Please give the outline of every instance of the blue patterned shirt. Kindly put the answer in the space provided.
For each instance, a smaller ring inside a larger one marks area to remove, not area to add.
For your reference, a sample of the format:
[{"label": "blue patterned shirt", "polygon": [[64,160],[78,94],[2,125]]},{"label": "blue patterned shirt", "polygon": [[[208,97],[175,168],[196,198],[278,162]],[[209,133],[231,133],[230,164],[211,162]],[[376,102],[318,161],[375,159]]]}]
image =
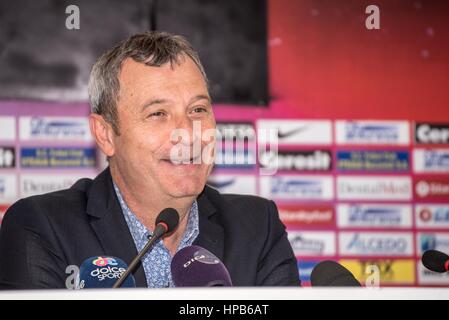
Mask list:
[{"label": "blue patterned shirt", "polygon": [[[164,245],[162,240],[159,240],[142,259],[142,263],[147,281],[147,286],[151,288],[174,287],[170,267],[172,259],[169,251]],[[129,208],[123,198],[119,189],[114,182],[114,187],[127,224],[132,236],[138,252],[142,250],[152,233],[143,225]],[[197,237],[199,233],[199,227],[198,206],[195,200],[189,213],[186,229],[178,247],[177,251],[187,246],[190,246]]]}]

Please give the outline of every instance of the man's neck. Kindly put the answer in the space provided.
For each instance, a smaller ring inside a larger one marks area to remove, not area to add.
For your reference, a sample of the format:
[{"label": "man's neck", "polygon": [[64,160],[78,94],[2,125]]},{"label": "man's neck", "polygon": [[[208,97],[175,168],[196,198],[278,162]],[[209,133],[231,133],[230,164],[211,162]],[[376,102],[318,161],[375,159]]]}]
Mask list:
[{"label": "man's neck", "polygon": [[176,198],[172,198],[165,195],[158,194],[158,190],[149,189],[138,185],[131,185],[112,165],[110,168],[112,179],[119,189],[123,199],[128,207],[148,230],[154,231],[155,221],[159,213],[164,209],[168,207],[172,207],[178,211],[180,219],[177,229],[168,237],[163,238],[164,244],[169,251],[174,254],[181,240],[186,228],[189,214],[192,205],[196,197]]}]

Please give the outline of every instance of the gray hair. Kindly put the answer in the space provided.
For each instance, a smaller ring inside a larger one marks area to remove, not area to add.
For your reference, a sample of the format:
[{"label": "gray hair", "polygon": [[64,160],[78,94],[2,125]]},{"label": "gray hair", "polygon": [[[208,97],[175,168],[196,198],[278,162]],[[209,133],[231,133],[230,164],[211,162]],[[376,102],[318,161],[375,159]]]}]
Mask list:
[{"label": "gray hair", "polygon": [[207,78],[205,72],[198,55],[189,42],[184,37],[164,32],[152,31],[139,34],[133,35],[99,57],[94,65],[90,74],[88,89],[91,108],[91,112],[102,115],[106,121],[110,124],[116,135],[120,134],[119,128],[117,106],[120,85],[118,79],[122,64],[127,58],[131,58],[135,61],[151,66],[159,67],[169,62],[172,65],[181,63],[180,58],[184,55],[192,59],[199,69],[207,84]]}]

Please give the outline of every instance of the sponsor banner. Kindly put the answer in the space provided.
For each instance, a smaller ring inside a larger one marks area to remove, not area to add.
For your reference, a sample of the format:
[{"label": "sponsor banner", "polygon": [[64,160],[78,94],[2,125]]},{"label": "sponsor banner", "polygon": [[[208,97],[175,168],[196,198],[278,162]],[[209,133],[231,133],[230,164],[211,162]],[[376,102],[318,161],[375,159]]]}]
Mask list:
[{"label": "sponsor banner", "polygon": [[15,148],[13,147],[0,147],[0,169],[3,168],[14,168],[15,166]]},{"label": "sponsor banner", "polygon": [[20,137],[21,141],[31,141],[35,140],[42,141],[92,141],[88,119],[87,117],[59,117],[44,116],[40,117],[20,117],[19,121],[20,125],[19,127]]},{"label": "sponsor banner", "polygon": [[449,149],[415,149],[413,152],[413,165],[415,173],[449,173]]},{"label": "sponsor banner", "polygon": [[312,261],[305,261],[299,260],[297,263],[301,282],[303,283],[312,281],[311,280],[311,275],[313,268],[321,261],[316,260]]},{"label": "sponsor banner", "polygon": [[293,229],[305,227],[322,227],[331,228],[335,226],[334,210],[332,206],[317,205],[313,206],[309,205],[291,205],[280,204],[278,207],[279,215],[282,222],[286,225],[287,229]]},{"label": "sponsor banner", "polygon": [[266,176],[260,177],[260,193],[262,197],[280,200],[333,200],[333,176],[307,175],[302,176],[300,175],[286,175],[284,176]]},{"label": "sponsor banner", "polygon": [[417,228],[442,229],[449,229],[449,204],[444,205],[422,204],[415,204],[415,219]]},{"label": "sponsor banner", "polygon": [[329,172],[332,168],[332,155],[330,150],[309,150],[287,151],[259,150],[259,163],[262,168],[277,169],[277,170],[299,172],[311,172],[322,171]]},{"label": "sponsor banner", "polygon": [[217,132],[217,141],[246,141],[250,142],[255,140],[255,129],[253,123],[249,122],[217,122],[216,126]]},{"label": "sponsor banner", "polygon": [[409,123],[406,121],[340,121],[336,121],[336,143],[343,145],[392,145],[410,145],[409,132]]},{"label": "sponsor banner", "polygon": [[16,124],[15,117],[1,116],[0,119],[0,140],[10,141],[14,141],[16,138]]},{"label": "sponsor banner", "polygon": [[258,144],[271,144],[277,141],[279,145],[314,145],[319,144],[324,145],[328,145],[332,144],[332,124],[330,120],[322,120],[318,121],[314,120],[257,120],[258,138]]},{"label": "sponsor banner", "polygon": [[436,250],[444,252],[449,254],[449,233],[442,233],[444,232],[437,233],[433,233],[419,232],[417,235],[418,254],[421,255],[428,250]]},{"label": "sponsor banner", "polygon": [[411,205],[393,204],[337,204],[337,215],[338,227],[343,228],[412,228],[413,224],[412,221],[412,209]]},{"label": "sponsor banner", "polygon": [[353,171],[376,172],[382,171],[387,172],[409,171],[410,169],[409,153],[406,151],[390,151],[368,150],[346,150],[344,151],[337,151],[336,155],[337,169],[340,171]]},{"label": "sponsor banner", "polygon": [[0,225],[1,225],[4,215],[6,212],[9,206],[7,205],[0,204]]},{"label": "sponsor banner", "polygon": [[449,202],[449,177],[437,177],[433,178],[415,178],[414,185],[414,193],[415,199],[420,200],[429,200],[439,202]]},{"label": "sponsor banner", "polygon": [[296,256],[300,257],[313,256],[334,256],[336,251],[335,238],[335,233],[327,231],[288,231],[288,238],[292,246],[294,252]]},{"label": "sponsor banner", "polygon": [[256,177],[252,175],[234,175],[218,174],[214,174],[209,177],[207,184],[212,187],[223,193],[242,194],[257,195],[256,184]]},{"label": "sponsor banner", "polygon": [[337,194],[339,200],[411,200],[412,194],[411,178],[403,176],[337,176]]},{"label": "sponsor banner", "polygon": [[344,259],[338,262],[348,269],[357,279],[362,285],[369,281],[374,275],[372,270],[379,270],[380,284],[402,284],[411,285],[415,283],[415,261],[411,259],[374,259],[366,260]]},{"label": "sponsor banner", "polygon": [[17,179],[15,174],[0,174],[0,201],[7,202],[8,202],[17,198]]},{"label": "sponsor banner", "polygon": [[340,256],[396,256],[400,257],[405,256],[413,256],[413,240],[411,232],[340,232],[339,236]]},{"label": "sponsor banner", "polygon": [[428,123],[423,123],[415,123],[415,144],[449,144],[449,123],[434,124]]},{"label": "sponsor banner", "polygon": [[255,167],[256,161],[255,154],[253,150],[249,149],[241,149],[223,148],[221,149],[217,148],[216,153],[215,162],[214,166],[217,168],[243,169],[251,169]]},{"label": "sponsor banner", "polygon": [[26,197],[41,194],[47,193],[60,190],[69,188],[78,180],[82,178],[91,178],[95,176],[94,174],[68,174],[49,173],[45,174],[22,174],[20,177],[20,187],[21,197]]},{"label": "sponsor banner", "polygon": [[28,168],[65,168],[96,167],[96,149],[92,147],[90,148],[75,147],[65,148],[58,147],[52,148],[41,147],[39,148],[21,148],[21,167]]},{"label": "sponsor banner", "polygon": [[417,262],[418,276],[418,284],[421,285],[444,285],[448,286],[449,284],[449,273],[439,273],[431,271],[427,269],[419,262]]}]

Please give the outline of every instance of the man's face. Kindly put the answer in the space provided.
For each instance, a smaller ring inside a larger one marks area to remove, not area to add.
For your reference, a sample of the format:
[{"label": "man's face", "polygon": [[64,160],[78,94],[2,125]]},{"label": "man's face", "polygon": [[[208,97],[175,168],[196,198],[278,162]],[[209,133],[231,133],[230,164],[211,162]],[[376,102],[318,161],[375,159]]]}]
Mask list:
[{"label": "man's face", "polygon": [[[120,84],[120,92],[118,102],[118,111],[120,135],[114,137],[115,147],[113,160],[121,175],[133,186],[144,187],[171,197],[182,197],[198,195],[202,191],[212,167],[211,161],[206,162],[199,158],[207,145],[211,146],[214,140],[201,134],[206,130],[215,128],[215,121],[206,84],[198,68],[190,58],[182,57],[180,65],[168,63],[160,67],[151,67],[130,59],[124,61],[119,78]],[[181,156],[182,163],[171,161],[171,155],[180,153],[173,152],[175,145],[184,147],[184,152]],[[171,139],[174,130],[182,130],[184,134],[183,141]],[[201,131],[193,132],[194,122],[200,125]],[[193,164],[186,163],[193,158]]]}]

